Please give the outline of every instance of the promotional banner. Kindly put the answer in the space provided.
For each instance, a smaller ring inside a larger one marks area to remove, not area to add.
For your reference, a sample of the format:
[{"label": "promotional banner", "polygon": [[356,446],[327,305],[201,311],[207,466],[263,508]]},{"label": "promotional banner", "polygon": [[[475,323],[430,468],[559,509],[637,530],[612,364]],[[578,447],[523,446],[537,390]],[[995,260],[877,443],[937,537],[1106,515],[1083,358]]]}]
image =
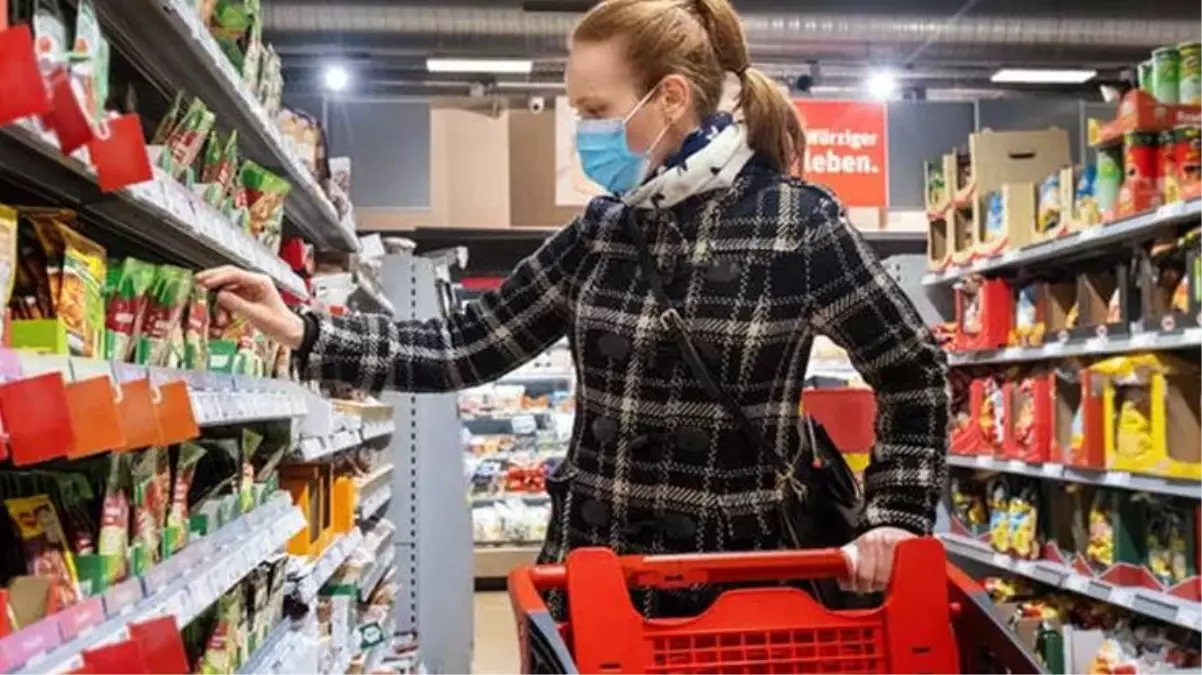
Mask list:
[{"label": "promotional banner", "polygon": [[830,188],[846,206],[886,208],[888,202],[886,104],[877,102],[798,99],[793,102],[801,116],[807,144],[803,175],[807,181]]},{"label": "promotional banner", "polygon": [[575,116],[567,97],[556,97],[555,116],[556,131],[555,136],[556,206],[585,206],[592,197],[601,193],[602,189],[583,174],[575,147]]}]

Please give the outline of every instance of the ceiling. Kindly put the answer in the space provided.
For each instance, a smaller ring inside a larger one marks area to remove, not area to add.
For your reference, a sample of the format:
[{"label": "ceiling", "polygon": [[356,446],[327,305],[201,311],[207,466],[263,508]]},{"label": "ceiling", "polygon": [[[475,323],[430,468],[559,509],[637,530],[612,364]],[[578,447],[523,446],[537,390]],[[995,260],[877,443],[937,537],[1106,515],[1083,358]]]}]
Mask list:
[{"label": "ceiling", "polygon": [[[888,65],[909,91],[947,98],[1045,94],[1096,95],[1097,82],[1081,87],[996,86],[988,78],[998,67],[1045,66],[1098,68],[1100,82],[1111,81],[1157,46],[1199,39],[1202,8],[1197,0],[980,0],[734,0],[747,30],[754,63],[789,84],[800,74],[813,74],[816,94],[855,92],[872,70]],[[274,0],[264,4],[266,37],[283,57],[291,91],[319,91],[323,68],[336,62],[352,71],[355,96],[444,97],[497,94],[512,97],[558,93],[561,85],[567,34],[588,3],[577,0],[450,0],[405,2]],[[424,62],[427,56],[535,58],[535,70],[530,76],[427,75]]]}]

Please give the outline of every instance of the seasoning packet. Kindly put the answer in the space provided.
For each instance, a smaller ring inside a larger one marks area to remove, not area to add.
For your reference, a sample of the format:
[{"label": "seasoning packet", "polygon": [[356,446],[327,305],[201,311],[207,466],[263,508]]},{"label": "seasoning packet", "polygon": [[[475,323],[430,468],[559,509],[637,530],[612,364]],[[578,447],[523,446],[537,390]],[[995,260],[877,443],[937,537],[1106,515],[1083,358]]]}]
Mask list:
[{"label": "seasoning packet", "polygon": [[168,366],[172,360],[171,349],[174,334],[178,334],[182,342],[181,320],[191,292],[192,284],[192,273],[185,269],[163,264],[157,268],[154,282],[151,289],[143,325],[143,335],[139,338],[136,359],[136,363],[154,366]]},{"label": "seasoning packet", "polygon": [[109,278],[113,279],[107,307],[105,347],[105,359],[126,362],[133,358],[138,338],[141,334],[149,299],[148,295],[155,277],[156,270],[154,265],[134,258],[127,258],[110,268]]},{"label": "seasoning packet", "polygon": [[173,553],[184,547],[189,529],[188,495],[196,470],[197,464],[206,452],[205,448],[195,444],[185,442],[179,446],[171,493],[171,500],[165,528],[175,538],[167,543],[168,550]]},{"label": "seasoning packet", "polygon": [[[15,210],[0,203],[0,307],[6,307],[12,298],[18,265],[17,251],[18,229],[18,216]],[[0,336],[2,336],[2,328],[0,328]]]},{"label": "seasoning packet", "polygon": [[76,570],[59,517],[48,495],[41,494],[28,497],[5,499],[5,505],[19,538],[26,562],[26,570],[30,575],[51,579],[52,607],[67,607],[81,600]]},{"label": "seasoning packet", "polygon": [[74,45],[70,55],[72,83],[81,95],[83,109],[94,125],[98,124],[104,119],[104,108],[109,92],[109,47],[103,37],[92,0],[81,0],[78,5],[77,17]]},{"label": "seasoning packet", "polygon": [[105,322],[105,311],[102,288],[106,274],[106,251],[97,244],[65,226],[60,226],[65,248],[61,287],[57,309],[57,314],[66,328],[68,345],[72,355],[87,357],[98,357],[102,354],[103,334]]},{"label": "seasoning packet", "polygon": [[250,216],[249,221],[250,235],[264,244],[274,253],[279,249],[284,207],[284,202],[291,189],[290,183],[253,162],[248,161],[243,164],[241,174],[242,182],[247,191],[247,202]]},{"label": "seasoning packet", "polygon": [[113,452],[108,457],[108,470],[105,481],[105,492],[102,504],[98,551],[101,556],[110,557],[117,562],[115,579],[123,579],[127,574],[127,562],[129,550],[130,500],[125,488],[127,475],[126,454]]},{"label": "seasoning packet", "polygon": [[175,96],[168,111],[160,120],[151,139],[151,145],[164,145],[170,136],[178,122],[183,109],[184,96],[181,90]]},{"label": "seasoning packet", "polygon": [[248,428],[243,428],[241,436],[241,472],[239,484],[239,497],[241,510],[244,514],[254,508],[254,493],[255,471],[253,461],[253,457],[264,439],[263,435]]},{"label": "seasoning packet", "polygon": [[131,546],[134,551],[134,572],[140,573],[159,559],[161,535],[161,522],[158,518],[159,502],[162,499],[158,474],[160,448],[149,448],[145,451],[133,455],[130,472],[133,489],[133,510]]},{"label": "seasoning packet", "polygon": [[215,116],[200,99],[194,99],[164,143],[164,148],[157,165],[173,177],[179,179],[193,163],[200,152],[203,143],[214,125]]},{"label": "seasoning packet", "polygon": [[185,320],[184,333],[184,350],[183,367],[191,369],[207,369],[208,355],[209,325],[210,319],[208,290],[199,284],[194,283]]}]

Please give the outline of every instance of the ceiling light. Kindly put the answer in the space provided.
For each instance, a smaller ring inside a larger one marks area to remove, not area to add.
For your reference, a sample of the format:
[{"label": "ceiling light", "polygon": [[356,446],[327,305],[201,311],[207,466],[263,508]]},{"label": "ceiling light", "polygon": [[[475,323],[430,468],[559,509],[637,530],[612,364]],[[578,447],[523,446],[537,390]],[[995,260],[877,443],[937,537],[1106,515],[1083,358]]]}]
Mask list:
[{"label": "ceiling light", "polygon": [[334,65],[326,68],[324,72],[324,84],[326,88],[331,91],[338,92],[344,90],[350,82],[350,74],[343,66]]},{"label": "ceiling light", "polygon": [[428,58],[426,62],[427,71],[433,73],[488,73],[511,74],[529,74],[533,68],[532,60],[514,59],[466,59],[444,58]]},{"label": "ceiling light", "polygon": [[872,73],[868,78],[865,85],[868,92],[871,97],[878,100],[888,100],[895,97],[899,88],[896,76],[891,72],[887,70],[882,70]]},{"label": "ceiling light", "polygon": [[991,81],[995,83],[1065,84],[1082,84],[1094,78],[1097,74],[1097,70],[1079,69],[1000,69],[992,75]]}]

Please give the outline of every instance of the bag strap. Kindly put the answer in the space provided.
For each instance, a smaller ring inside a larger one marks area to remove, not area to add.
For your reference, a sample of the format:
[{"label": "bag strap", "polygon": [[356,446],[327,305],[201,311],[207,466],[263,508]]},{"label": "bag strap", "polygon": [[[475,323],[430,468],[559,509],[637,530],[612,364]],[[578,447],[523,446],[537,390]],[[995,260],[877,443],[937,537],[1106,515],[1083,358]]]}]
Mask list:
[{"label": "bag strap", "polygon": [[770,447],[763,435],[754,426],[741,407],[712,376],[685,329],[683,320],[666,292],[656,263],[647,242],[635,219],[635,207],[629,207],[624,221],[629,234],[634,241],[641,270],[649,285],[656,302],[661,308],[658,320],[662,328],[670,332],[680,346],[683,358],[707,394],[722,405],[735,420],[745,437],[761,454]]}]

